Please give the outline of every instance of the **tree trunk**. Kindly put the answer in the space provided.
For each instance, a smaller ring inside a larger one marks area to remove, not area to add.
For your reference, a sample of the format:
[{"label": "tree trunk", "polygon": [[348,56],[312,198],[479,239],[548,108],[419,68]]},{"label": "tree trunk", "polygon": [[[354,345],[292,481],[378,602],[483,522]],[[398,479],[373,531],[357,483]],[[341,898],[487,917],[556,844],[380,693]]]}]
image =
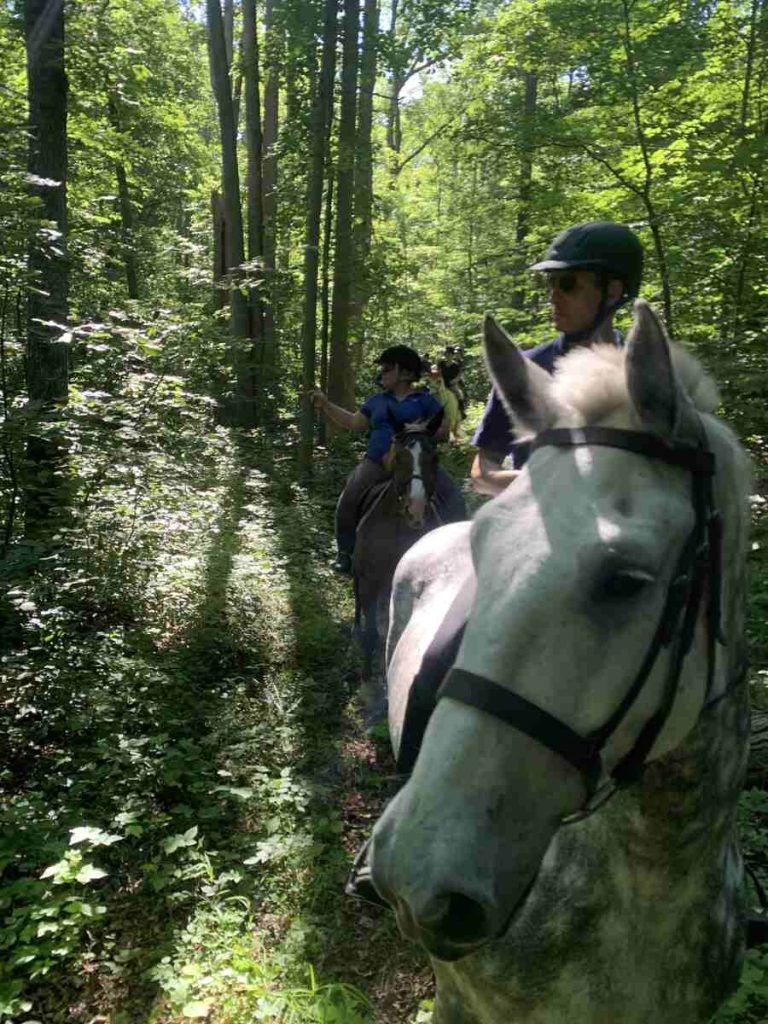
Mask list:
[{"label": "tree trunk", "polygon": [[208,20],[208,38],[211,78],[218,111],[222,156],[222,183],[227,269],[232,278],[230,289],[230,358],[235,377],[236,391],[231,407],[231,417],[237,425],[248,427],[254,423],[254,381],[248,342],[248,311],[246,299],[237,285],[244,259],[242,220],[240,201],[235,129],[229,71],[227,65],[224,26],[219,0],[206,0]]},{"label": "tree trunk", "polygon": [[226,262],[227,245],[226,240],[226,227],[223,200],[220,192],[214,190],[211,194],[211,208],[213,231],[213,307],[216,312],[225,306],[225,292],[227,267]]},{"label": "tree trunk", "polygon": [[[139,277],[135,239],[135,218],[125,166],[121,160],[116,160],[115,171],[118,184],[118,194],[121,217],[121,241],[128,293],[130,299],[139,299]],[[110,124],[119,136],[122,132],[119,111],[114,96],[109,96],[107,105]]]},{"label": "tree trunk", "polygon": [[[726,274],[721,306],[721,336],[740,340],[743,332],[744,320],[742,305],[750,259],[753,249],[754,237],[760,231],[759,196],[763,186],[764,160],[746,172],[752,181],[742,183],[742,188],[749,203],[749,207],[739,241],[734,238],[733,249],[738,252],[738,257],[733,259],[732,268]],[[762,35],[761,22],[768,8],[764,0],[751,0],[749,32],[745,57],[740,113],[737,140],[745,137],[750,119],[750,101],[753,91],[753,78],[756,60]],[[753,128],[765,137],[767,129],[765,124],[760,124],[762,108],[758,107],[757,123]],[[731,174],[737,179],[743,179],[744,172],[736,169],[735,148],[731,163]]]},{"label": "tree trunk", "polygon": [[354,383],[352,377],[348,338],[352,273],[354,264],[352,245],[352,228],[356,115],[359,16],[357,0],[344,0],[343,58],[341,76],[341,97],[338,142],[335,246],[328,391],[331,401],[346,408],[350,407],[354,400]]},{"label": "tree trunk", "polygon": [[[386,136],[387,146],[395,152],[399,152],[401,144],[400,96],[405,80],[401,67],[393,67],[390,82],[390,93],[388,103],[387,129]],[[399,0],[392,0],[390,15],[389,37],[393,62],[398,63],[396,37]]]},{"label": "tree trunk", "polygon": [[266,0],[265,19],[265,73],[263,141],[263,247],[265,278],[264,335],[262,370],[267,388],[273,387],[277,361],[276,340],[275,298],[276,236],[278,169],[277,143],[279,120],[279,75],[281,52],[281,30],[278,7],[280,0]]},{"label": "tree trunk", "polygon": [[673,315],[671,285],[660,221],[652,196],[653,184],[653,172],[646,132],[642,121],[640,105],[640,87],[636,69],[631,24],[632,0],[622,0],[624,20],[624,47],[627,64],[627,76],[629,84],[637,143],[640,150],[645,170],[645,181],[640,193],[647,212],[661,277],[666,327],[670,335],[673,336]]},{"label": "tree trunk", "polygon": [[[331,159],[330,144],[330,126],[326,143],[325,163],[327,180],[323,233],[321,304],[321,347],[320,370],[320,386],[323,391],[328,392],[328,379],[330,336],[330,294],[331,272],[331,252],[333,231],[334,195],[334,167]],[[327,422],[322,416],[318,429],[318,439],[320,444],[325,444],[327,437]]]},{"label": "tree trunk", "polygon": [[[243,0],[242,8],[243,22],[243,70],[246,112],[248,257],[252,264],[258,264],[258,269],[251,268],[248,276],[256,278],[256,287],[249,289],[250,338],[253,346],[254,366],[263,366],[264,316],[261,292],[263,287],[263,260],[264,254],[262,162],[263,148],[261,121],[260,79],[256,8],[256,0]],[[263,383],[261,376],[257,384]]]},{"label": "tree trunk", "polygon": [[233,0],[223,0],[223,19],[226,51],[227,67],[231,74],[234,46],[234,4]]},{"label": "tree trunk", "polygon": [[527,266],[529,262],[525,249],[525,245],[529,229],[533,166],[534,141],[532,137],[537,103],[538,72],[526,72],[524,78],[524,100],[522,126],[523,143],[520,169],[518,205],[515,234],[515,248],[517,255],[516,280],[510,303],[516,309],[522,311],[525,307],[525,288],[522,282],[528,278]]},{"label": "tree trunk", "polygon": [[69,264],[67,254],[67,80],[64,63],[64,27],[63,0],[26,0],[24,9],[28,75],[29,122],[30,128],[28,164],[32,195],[39,201],[40,221],[48,223],[32,240],[29,253],[29,267],[35,286],[30,292],[28,302],[28,340],[26,356],[27,387],[31,401],[45,404],[66,401],[68,388],[68,347],[58,341],[68,314]]},{"label": "tree trunk", "polygon": [[360,60],[360,84],[358,100],[357,133],[355,152],[353,238],[354,265],[353,269],[349,331],[354,353],[353,365],[356,377],[363,360],[365,335],[364,326],[365,311],[370,295],[369,257],[372,231],[373,181],[372,137],[373,101],[377,66],[378,0],[365,0],[363,19],[362,48]]},{"label": "tree trunk", "polygon": [[307,190],[304,265],[304,292],[302,338],[302,398],[300,424],[299,464],[304,474],[310,471],[313,437],[314,417],[309,395],[315,384],[319,248],[324,170],[326,156],[328,129],[331,119],[337,26],[338,0],[325,0],[321,66],[311,114],[311,139],[310,143],[311,163]]},{"label": "tree trunk", "polygon": [[26,537],[40,541],[49,540],[65,518],[68,501],[66,482],[66,447],[56,424],[55,405],[67,402],[69,371],[68,346],[60,341],[68,314],[69,266],[67,252],[67,78],[65,70],[65,27],[62,0],[25,0],[24,23],[27,60],[29,116],[28,168],[32,195],[39,201],[40,225],[30,243],[28,264],[33,287],[29,289],[27,311],[26,382],[31,411],[37,420],[31,424],[27,445],[27,467],[24,492]]}]

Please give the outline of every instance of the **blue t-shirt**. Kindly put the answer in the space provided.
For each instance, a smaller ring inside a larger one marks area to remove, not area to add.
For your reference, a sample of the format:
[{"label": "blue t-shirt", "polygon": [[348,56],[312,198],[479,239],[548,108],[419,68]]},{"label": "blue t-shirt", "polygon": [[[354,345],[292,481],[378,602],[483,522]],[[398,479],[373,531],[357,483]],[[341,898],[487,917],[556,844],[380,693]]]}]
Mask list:
[{"label": "blue t-shirt", "polygon": [[440,403],[433,395],[424,390],[415,390],[399,401],[391,392],[377,393],[368,398],[359,410],[369,419],[370,431],[366,456],[374,461],[381,461],[390,448],[396,429],[393,423],[400,427],[416,421],[430,419],[442,410]]},{"label": "blue t-shirt", "polygon": [[[472,440],[474,446],[511,456],[514,468],[520,469],[528,459],[530,445],[526,442],[516,442],[511,422],[494,387],[489,396],[485,410]],[[544,343],[522,353],[552,375],[557,359],[566,353],[564,337],[560,335],[552,341]],[[623,341],[621,334],[614,329],[614,340],[617,345],[621,345]]]}]

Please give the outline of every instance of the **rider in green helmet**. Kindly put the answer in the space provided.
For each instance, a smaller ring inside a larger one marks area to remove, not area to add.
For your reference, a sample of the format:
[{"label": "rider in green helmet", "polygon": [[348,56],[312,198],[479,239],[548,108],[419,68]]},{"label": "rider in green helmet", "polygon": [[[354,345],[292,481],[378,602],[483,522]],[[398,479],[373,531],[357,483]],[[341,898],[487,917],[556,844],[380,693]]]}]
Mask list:
[{"label": "rider in green helmet", "polygon": [[[530,268],[544,275],[549,293],[553,323],[560,332],[558,337],[525,353],[531,360],[552,374],[558,359],[576,345],[590,345],[597,341],[621,344],[621,336],[613,329],[613,318],[616,310],[639,295],[644,258],[642,243],[628,226],[610,222],[587,222],[568,228],[556,237],[543,257]],[[499,398],[493,389],[473,441],[478,450],[471,471],[473,487],[481,493],[492,495],[500,493],[518,474],[527,456],[526,448],[514,444],[511,424]],[[503,468],[506,456],[512,456],[513,469]]]}]

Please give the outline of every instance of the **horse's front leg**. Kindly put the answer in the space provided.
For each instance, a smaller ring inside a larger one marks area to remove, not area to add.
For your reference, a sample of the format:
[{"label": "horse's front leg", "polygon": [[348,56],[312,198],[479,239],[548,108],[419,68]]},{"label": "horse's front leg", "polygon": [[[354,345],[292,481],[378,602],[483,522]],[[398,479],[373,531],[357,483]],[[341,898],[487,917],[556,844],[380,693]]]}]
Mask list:
[{"label": "horse's front leg", "polygon": [[378,610],[381,597],[374,597],[371,601],[361,606],[362,627],[359,636],[363,659],[360,696],[363,707],[364,720],[366,728],[370,728],[387,719],[387,699],[380,652],[380,639],[378,620]]},{"label": "horse's front leg", "polygon": [[363,659],[363,668],[362,677],[364,681],[370,680],[373,673],[375,656],[378,640],[377,618],[378,612],[378,601],[375,597],[362,606],[360,637]]}]

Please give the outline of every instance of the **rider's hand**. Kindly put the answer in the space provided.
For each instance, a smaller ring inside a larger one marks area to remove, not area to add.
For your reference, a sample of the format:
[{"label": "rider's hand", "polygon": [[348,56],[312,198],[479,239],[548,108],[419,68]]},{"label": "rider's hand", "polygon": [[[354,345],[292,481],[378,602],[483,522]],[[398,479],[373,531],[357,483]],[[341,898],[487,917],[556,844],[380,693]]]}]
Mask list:
[{"label": "rider's hand", "polygon": [[324,410],[328,403],[328,399],[326,395],[323,391],[318,389],[311,393],[310,398],[312,405],[314,409]]}]

